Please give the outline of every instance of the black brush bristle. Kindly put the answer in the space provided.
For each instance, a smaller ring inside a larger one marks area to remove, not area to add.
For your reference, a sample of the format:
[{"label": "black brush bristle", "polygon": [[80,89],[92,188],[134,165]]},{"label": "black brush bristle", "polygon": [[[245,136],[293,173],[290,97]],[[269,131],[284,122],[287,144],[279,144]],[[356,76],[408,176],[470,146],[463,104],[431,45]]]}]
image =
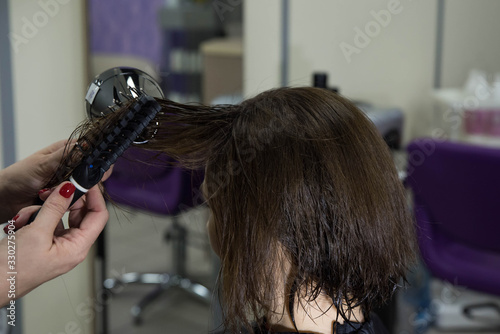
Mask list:
[{"label": "black brush bristle", "polygon": [[143,95],[133,104],[123,116],[116,126],[110,130],[103,140],[85,160],[86,164],[96,164],[107,171],[111,165],[116,162],[116,159],[120,156],[144,130],[147,126],[154,118],[161,108],[154,98]]}]

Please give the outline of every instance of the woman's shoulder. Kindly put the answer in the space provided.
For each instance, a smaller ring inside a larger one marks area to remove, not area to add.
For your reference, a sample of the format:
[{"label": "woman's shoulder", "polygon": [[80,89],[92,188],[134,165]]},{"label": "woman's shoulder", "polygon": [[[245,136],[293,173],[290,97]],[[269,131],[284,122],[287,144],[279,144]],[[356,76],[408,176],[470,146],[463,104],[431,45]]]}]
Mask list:
[{"label": "woman's shoulder", "polygon": [[[376,314],[370,314],[370,320],[364,323],[349,323],[337,325],[334,332],[336,334],[390,334]],[[253,327],[253,333],[250,333],[245,329],[240,330],[238,333],[232,333],[221,331],[215,334],[275,334],[275,332],[271,332],[264,326],[257,325]],[[305,334],[307,333],[295,332],[279,332],[278,334]]]}]

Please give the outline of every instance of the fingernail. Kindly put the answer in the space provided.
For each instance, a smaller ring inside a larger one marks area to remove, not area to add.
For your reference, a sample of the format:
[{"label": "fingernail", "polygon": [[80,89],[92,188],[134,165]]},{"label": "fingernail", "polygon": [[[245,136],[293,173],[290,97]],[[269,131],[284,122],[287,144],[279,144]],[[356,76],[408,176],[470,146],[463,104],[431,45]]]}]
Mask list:
[{"label": "fingernail", "polygon": [[74,193],[76,189],[74,185],[71,183],[67,183],[59,190],[60,195],[66,198],[68,198]]},{"label": "fingernail", "polygon": [[12,218],[12,219],[8,221],[8,224],[4,226],[4,230],[5,234],[8,234],[8,229],[9,225],[15,223],[15,222],[19,217],[19,215],[16,215],[16,216]]},{"label": "fingernail", "polygon": [[41,189],[38,193],[38,195],[40,195],[48,191],[49,190],[51,189],[49,188],[43,188],[45,189]]}]

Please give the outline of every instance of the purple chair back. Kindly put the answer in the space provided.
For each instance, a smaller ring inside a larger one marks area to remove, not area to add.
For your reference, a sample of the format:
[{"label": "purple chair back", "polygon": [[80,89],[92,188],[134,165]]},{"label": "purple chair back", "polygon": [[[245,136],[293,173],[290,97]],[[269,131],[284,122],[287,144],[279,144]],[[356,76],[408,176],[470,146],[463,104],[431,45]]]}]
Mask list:
[{"label": "purple chair back", "polygon": [[[451,142],[444,142],[431,139],[420,139],[412,142],[408,147],[409,160],[407,183],[413,190],[418,240],[423,259],[435,275],[456,284],[469,286],[481,291],[500,294],[500,149],[488,148]],[[491,279],[496,279],[496,283],[491,283]]]},{"label": "purple chair back", "polygon": [[150,212],[167,215],[174,215],[203,202],[199,189],[203,178],[202,173],[189,171],[173,165],[175,161],[165,155],[136,148],[130,148],[118,160],[114,166],[112,175],[105,183],[106,190],[111,199],[116,202],[134,208]]}]

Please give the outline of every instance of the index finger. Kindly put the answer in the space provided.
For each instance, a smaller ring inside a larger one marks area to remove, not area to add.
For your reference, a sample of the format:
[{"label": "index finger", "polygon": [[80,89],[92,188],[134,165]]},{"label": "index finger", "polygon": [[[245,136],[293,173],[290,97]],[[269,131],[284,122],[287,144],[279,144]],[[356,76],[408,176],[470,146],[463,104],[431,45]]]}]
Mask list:
[{"label": "index finger", "polygon": [[[78,234],[84,239],[82,241],[89,247],[92,245],[104,228],[108,220],[109,216],[104,198],[98,187],[94,187],[86,193],[86,213],[81,222],[78,229],[83,233]],[[73,233],[71,229],[69,233]]]},{"label": "index finger", "polygon": [[36,218],[33,222],[32,226],[38,228],[49,231],[46,235],[52,237],[53,233],[64,214],[67,210],[72,200],[75,189],[74,185],[69,182],[65,182],[57,187],[50,195],[42,206]]}]

